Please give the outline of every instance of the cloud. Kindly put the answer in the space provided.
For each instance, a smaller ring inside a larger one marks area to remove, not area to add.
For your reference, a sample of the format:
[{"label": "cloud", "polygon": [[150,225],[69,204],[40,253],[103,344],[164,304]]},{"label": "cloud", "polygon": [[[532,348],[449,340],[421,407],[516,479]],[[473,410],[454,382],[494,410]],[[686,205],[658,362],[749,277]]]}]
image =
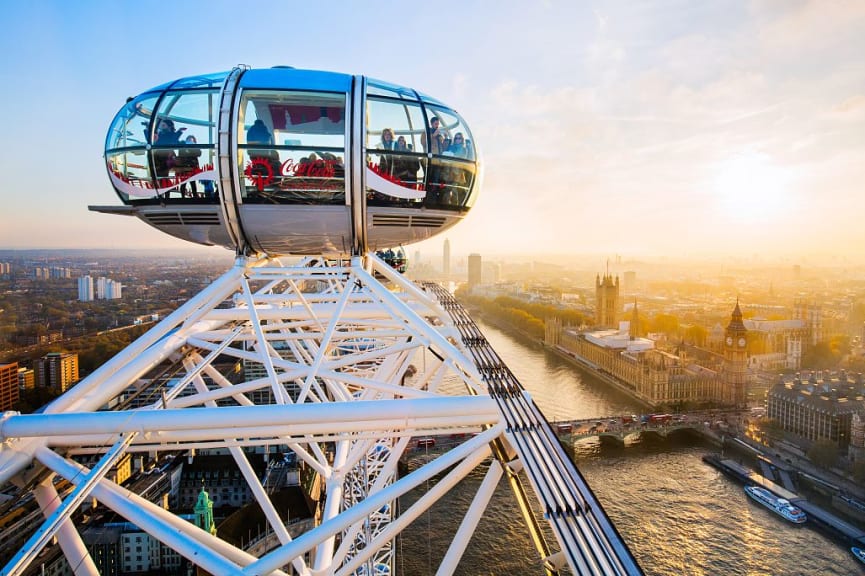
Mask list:
[{"label": "cloud", "polygon": [[762,47],[767,50],[795,55],[821,53],[831,49],[834,53],[854,54],[857,50],[860,55],[863,41],[862,28],[865,23],[865,3],[858,0],[809,0],[800,2],[776,1],[752,1],[752,10],[758,21],[765,21],[758,34]]}]

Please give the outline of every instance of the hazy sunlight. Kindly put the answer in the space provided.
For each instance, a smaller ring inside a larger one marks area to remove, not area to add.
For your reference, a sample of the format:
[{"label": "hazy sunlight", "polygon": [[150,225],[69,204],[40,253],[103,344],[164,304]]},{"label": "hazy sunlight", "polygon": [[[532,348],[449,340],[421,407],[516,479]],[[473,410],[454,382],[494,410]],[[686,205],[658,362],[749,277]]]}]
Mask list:
[{"label": "hazy sunlight", "polygon": [[791,199],[789,193],[790,176],[787,171],[773,163],[769,157],[763,154],[748,152],[730,158],[721,164],[714,179],[713,191],[720,214],[736,221],[758,222],[774,218],[787,211],[790,206]]}]

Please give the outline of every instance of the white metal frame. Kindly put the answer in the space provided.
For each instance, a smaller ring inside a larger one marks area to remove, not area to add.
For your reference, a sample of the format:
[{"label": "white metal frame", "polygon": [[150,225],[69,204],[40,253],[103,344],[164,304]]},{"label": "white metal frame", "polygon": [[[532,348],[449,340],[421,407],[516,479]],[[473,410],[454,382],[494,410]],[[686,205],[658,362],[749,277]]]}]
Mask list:
[{"label": "white metal frame", "polygon": [[[87,497],[96,499],[209,572],[223,574],[322,574],[383,573],[393,568],[393,538],[440,496],[490,455],[490,443],[504,435],[499,410],[486,394],[479,374],[457,345],[456,333],[435,301],[372,255],[340,265],[316,258],[285,266],[279,260],[239,258],[231,270],[39,414],[6,413],[0,421],[0,482],[38,482],[37,496],[48,520],[3,573],[19,574],[55,533],[77,574],[94,574],[96,569],[69,517]],[[281,544],[258,559],[105,479],[105,471],[121,454],[220,448],[230,452]],[[293,540],[252,469],[245,447],[288,445],[305,465],[320,473],[326,492],[319,526]],[[415,437],[448,434],[465,431],[470,439],[398,480],[396,465]],[[121,402],[133,384],[145,382],[153,369],[170,364],[179,369],[148,405],[139,409],[104,410]],[[232,383],[213,363],[227,358],[263,365],[267,377]],[[394,499],[438,474],[448,472],[432,491],[396,517]],[[91,471],[71,460],[73,454],[102,454],[102,461]],[[51,483],[56,474],[78,487],[62,501]],[[274,404],[255,405],[251,393],[271,391]],[[476,503],[464,525],[475,525],[484,508]],[[465,544],[450,551],[446,572],[450,572]],[[387,276],[396,283],[386,288],[375,276]]]},{"label": "white metal frame", "polygon": [[[490,456],[495,456],[436,573],[453,573],[501,477],[508,477],[540,554],[537,568],[554,574],[566,562],[578,574],[641,574],[640,570],[535,405],[489,347],[466,313],[439,286],[428,285],[429,295],[370,253],[341,263],[312,257],[289,265],[277,259],[240,257],[228,272],[38,414],[5,413],[0,420],[0,485],[12,482],[31,491],[47,519],[1,574],[21,574],[54,535],[77,576],[97,573],[73,520],[75,511],[90,497],[122,516],[193,563],[214,574],[390,574],[395,571],[395,537]],[[230,453],[278,543],[258,556],[231,544],[105,478],[106,471],[124,454],[216,449]],[[245,448],[290,447],[304,466],[318,474],[324,490],[313,528],[293,538],[274,506]],[[396,466],[415,438],[464,434],[466,439],[400,478]],[[562,551],[549,550],[517,474],[523,469]],[[410,508],[396,512],[398,498],[435,477],[436,481]],[[239,381],[225,373],[226,361],[263,368]],[[91,471],[71,459],[81,453],[101,456]],[[76,488],[62,499],[52,480],[66,478]],[[172,377],[155,377],[169,368]],[[140,406],[125,402],[135,396]]]}]

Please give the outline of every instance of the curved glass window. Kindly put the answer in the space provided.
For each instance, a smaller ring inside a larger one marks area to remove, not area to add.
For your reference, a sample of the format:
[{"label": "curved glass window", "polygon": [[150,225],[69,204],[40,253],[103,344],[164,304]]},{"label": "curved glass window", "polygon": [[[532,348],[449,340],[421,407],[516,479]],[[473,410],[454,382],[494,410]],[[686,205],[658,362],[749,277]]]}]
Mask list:
[{"label": "curved glass window", "polygon": [[173,91],[167,92],[161,101],[156,115],[157,123],[153,141],[155,145],[159,144],[160,138],[159,121],[165,119],[170,120],[174,126],[175,132],[161,134],[166,138],[165,142],[176,143],[174,142],[189,143],[190,136],[198,145],[215,144],[217,136],[216,130],[217,102],[219,95],[218,90],[196,90],[194,91]]},{"label": "curved glass window", "polygon": [[194,200],[215,200],[215,189],[216,173],[214,169],[214,146],[217,136],[216,125],[218,90],[174,90],[167,92],[159,102],[153,126],[151,158],[157,193],[161,200],[175,198]]},{"label": "curved glass window", "polygon": [[142,149],[106,153],[106,163],[112,183],[125,204],[131,201],[152,199],[156,196],[146,151]]},{"label": "curved glass window", "polygon": [[242,195],[244,203],[319,204],[345,204],[345,168],[346,94],[297,91],[245,90],[242,95],[238,124],[239,167],[242,186]]},{"label": "curved glass window", "polygon": [[230,72],[225,71],[223,72],[189,77],[179,80],[172,85],[172,89],[191,88],[221,88],[226,78]]},{"label": "curved glass window", "polygon": [[429,117],[430,146],[428,151],[436,155],[440,155],[475,160],[475,152],[472,138],[467,126],[460,116],[454,111],[429,105],[426,110]]},{"label": "curved glass window", "polygon": [[420,151],[426,129],[423,112],[419,103],[372,97],[368,97],[366,106],[367,116],[366,146],[367,150],[367,199],[369,205],[381,205],[410,206],[418,204],[423,198],[423,184],[426,172],[427,158]]},{"label": "curved glass window", "polygon": [[473,202],[471,193],[476,179],[476,163],[449,159],[443,157],[430,159],[430,166],[426,186],[427,196],[424,203],[427,206],[448,209],[462,209],[469,208]]},{"label": "curved glass window", "polygon": [[405,143],[405,151],[415,152],[421,150],[421,142],[426,129],[422,109],[418,103],[404,102],[367,98],[367,149],[394,150],[397,146],[400,136]]},{"label": "curved glass window", "polygon": [[[114,187],[124,202],[142,203],[171,201],[216,203],[216,186],[215,157],[217,89],[202,90],[171,90],[160,98],[160,94],[150,92],[130,101],[116,116],[109,131],[106,143],[106,163]],[[199,77],[197,85],[206,83]]]},{"label": "curved glass window", "polygon": [[427,207],[462,211],[470,207],[477,173],[476,158],[469,130],[460,116],[451,110],[437,106],[428,106],[425,114],[419,103],[368,95],[366,144],[367,152],[367,204],[373,206]]},{"label": "curved glass window", "polygon": [[150,140],[150,123],[159,94],[143,94],[128,102],[118,113],[110,126],[106,141],[106,150],[139,146],[145,146]]},{"label": "curved glass window", "polygon": [[378,80],[368,79],[367,86],[367,96],[383,96],[387,97],[411,100],[417,101],[418,97],[413,90]]}]

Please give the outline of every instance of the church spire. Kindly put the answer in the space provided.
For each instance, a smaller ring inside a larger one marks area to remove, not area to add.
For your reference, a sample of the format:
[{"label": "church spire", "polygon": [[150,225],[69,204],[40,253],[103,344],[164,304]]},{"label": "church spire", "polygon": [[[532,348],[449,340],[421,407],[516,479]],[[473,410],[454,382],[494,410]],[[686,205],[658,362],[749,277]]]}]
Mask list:
[{"label": "church spire", "polygon": [[203,479],[202,482],[202,488],[197,501],[194,507],[195,521],[195,525],[213,535],[217,534],[213,516],[213,503],[205,489]]},{"label": "church spire", "polygon": [[637,300],[635,297],[634,302],[634,307],[633,305],[631,320],[629,328],[629,334],[630,340],[636,340],[639,336],[639,320],[638,311]]}]

